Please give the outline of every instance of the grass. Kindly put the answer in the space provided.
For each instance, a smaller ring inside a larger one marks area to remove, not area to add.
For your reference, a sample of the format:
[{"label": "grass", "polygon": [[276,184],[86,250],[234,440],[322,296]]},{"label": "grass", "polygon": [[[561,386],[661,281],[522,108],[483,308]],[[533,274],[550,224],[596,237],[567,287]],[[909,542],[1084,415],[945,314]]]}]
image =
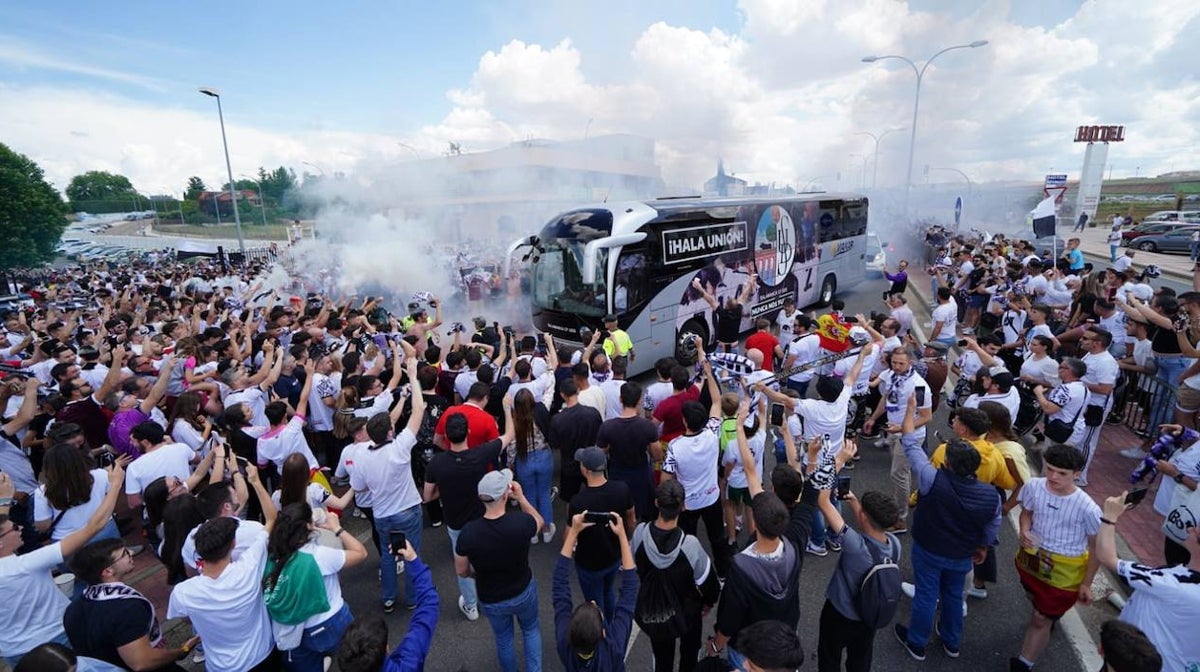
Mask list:
[{"label": "grass", "polygon": [[[153,230],[162,235],[177,235],[210,238],[235,239],[237,235],[236,228],[232,225],[208,226],[168,224],[160,224]],[[242,230],[245,239],[287,241],[287,225],[243,225]]]}]

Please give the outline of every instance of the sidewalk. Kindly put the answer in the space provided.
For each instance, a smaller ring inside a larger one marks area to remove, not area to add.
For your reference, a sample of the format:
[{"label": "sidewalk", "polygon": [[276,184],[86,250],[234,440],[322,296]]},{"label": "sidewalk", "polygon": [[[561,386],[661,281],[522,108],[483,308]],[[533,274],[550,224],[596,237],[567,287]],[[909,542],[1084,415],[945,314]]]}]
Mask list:
[{"label": "sidewalk", "polygon": [[[1106,424],[1102,427],[1096,455],[1089,471],[1089,485],[1085,490],[1101,507],[1106,498],[1129,488],[1128,476],[1138,462],[1119,455],[1119,451],[1142,443],[1128,426]],[[1162,517],[1154,511],[1151,504],[1159,486],[1156,478],[1145,501],[1122,516],[1118,529],[1118,551],[1124,558],[1131,554],[1143,563],[1158,567],[1164,563],[1162,551],[1164,535],[1161,529]],[[916,314],[914,329],[920,329],[922,322],[928,319],[930,287],[929,277],[914,265],[909,268],[909,304]],[[1138,256],[1161,257],[1182,262],[1190,271],[1191,265],[1186,256],[1158,255],[1139,252]],[[1104,233],[1092,235],[1104,245]],[[1081,235],[1081,248],[1086,249],[1089,242]],[[952,348],[949,358],[957,356],[958,348]],[[948,380],[947,389],[953,385],[953,380]]]},{"label": "sidewalk", "polygon": [[[1135,250],[1134,267],[1140,269],[1151,264],[1157,265],[1165,275],[1177,276],[1190,283],[1193,275],[1192,270],[1193,264],[1187,254],[1175,254],[1155,253]],[[1106,239],[1112,227],[1106,226],[1085,229],[1082,233],[1071,233],[1068,227],[1060,228],[1059,235],[1064,241],[1076,236],[1080,239],[1080,248],[1083,253],[1104,259],[1110,259],[1110,250]],[[1127,248],[1118,248],[1118,255],[1124,254]]]}]

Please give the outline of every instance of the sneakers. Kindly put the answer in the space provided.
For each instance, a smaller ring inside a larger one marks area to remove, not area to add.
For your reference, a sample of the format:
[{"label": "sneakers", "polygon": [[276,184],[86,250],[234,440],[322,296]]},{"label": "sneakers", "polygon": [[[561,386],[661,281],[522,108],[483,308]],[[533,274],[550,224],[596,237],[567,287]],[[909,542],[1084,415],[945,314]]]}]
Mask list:
[{"label": "sneakers", "polygon": [[1009,672],[1029,672],[1032,668],[1026,664],[1017,657],[1011,657],[1009,660]]},{"label": "sneakers", "polygon": [[386,614],[392,614],[395,610],[395,600],[385,600],[383,603],[383,612]]},{"label": "sneakers", "polygon": [[953,649],[948,646],[945,642],[942,642],[942,648],[946,656],[950,658],[957,659],[960,655],[960,651],[957,649]]},{"label": "sneakers", "polygon": [[923,662],[926,658],[925,647],[917,647],[910,644],[907,640],[908,628],[900,624],[895,624],[893,630],[896,637],[910,656],[915,660]]},{"label": "sneakers", "polygon": [[550,490],[550,501],[552,502],[557,499],[559,494],[559,490],[558,486],[552,486]]},{"label": "sneakers", "polygon": [[1140,460],[1146,458],[1146,453],[1138,447],[1133,447],[1118,451],[1120,456],[1130,459]]},{"label": "sneakers", "polygon": [[830,551],[835,552],[841,552],[842,548],[842,544],[836,540],[831,537],[826,542],[826,548]]},{"label": "sneakers", "polygon": [[810,541],[806,547],[806,552],[819,557],[827,556],[828,552],[825,545],[815,545]]},{"label": "sneakers", "polygon": [[915,584],[908,582],[902,582],[901,587],[902,593],[911,599],[915,596]]},{"label": "sneakers", "polygon": [[964,591],[964,596],[977,599],[985,599],[989,596],[986,587],[976,587],[972,585]]},{"label": "sneakers", "polygon": [[550,543],[552,540],[556,532],[556,528],[555,524],[551,523],[546,527],[541,534],[542,542],[545,543]]},{"label": "sneakers", "polygon": [[536,545],[538,544],[540,539],[540,535],[539,533],[535,533],[530,539],[530,544],[532,545]]},{"label": "sneakers", "polygon": [[461,613],[470,621],[475,621],[479,619],[479,614],[477,605],[468,607],[464,597],[460,595],[458,599],[458,606]]},{"label": "sneakers", "polygon": [[442,527],[445,521],[441,520],[436,520],[431,523],[431,527],[436,528]]},{"label": "sneakers", "polygon": [[204,663],[206,658],[202,643],[198,643],[194,649],[191,659],[191,663],[198,665]]}]

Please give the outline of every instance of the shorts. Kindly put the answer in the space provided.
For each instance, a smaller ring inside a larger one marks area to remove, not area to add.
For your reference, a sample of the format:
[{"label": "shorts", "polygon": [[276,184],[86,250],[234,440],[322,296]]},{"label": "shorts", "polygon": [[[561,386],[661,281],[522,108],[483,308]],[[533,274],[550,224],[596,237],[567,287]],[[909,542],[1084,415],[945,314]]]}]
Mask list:
[{"label": "shorts", "polygon": [[1176,390],[1177,408],[1186,412],[1194,412],[1200,409],[1200,390],[1197,390],[1187,385],[1180,385]]},{"label": "shorts", "polygon": [[1055,620],[1059,619],[1074,607],[1078,599],[1078,586],[1073,590],[1064,589],[1053,586],[1030,573],[1017,562],[1016,567],[1019,579],[1029,598],[1035,610],[1048,618]]},{"label": "shorts", "polygon": [[735,504],[740,502],[746,505],[751,505],[752,501],[749,489],[730,486],[727,489],[727,500],[731,503]]}]

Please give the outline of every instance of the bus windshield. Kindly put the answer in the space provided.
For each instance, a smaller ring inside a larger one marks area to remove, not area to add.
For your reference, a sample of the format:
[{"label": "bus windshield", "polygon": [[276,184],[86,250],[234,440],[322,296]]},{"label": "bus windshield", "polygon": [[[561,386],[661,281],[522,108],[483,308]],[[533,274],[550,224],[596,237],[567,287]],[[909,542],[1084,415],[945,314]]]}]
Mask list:
[{"label": "bus windshield", "polygon": [[565,240],[544,241],[539,257],[533,266],[532,289],[532,303],[539,308],[596,317],[607,313],[606,300],[607,294],[605,280],[608,250],[601,249],[598,254],[596,283],[584,284],[582,277],[584,242]]}]

